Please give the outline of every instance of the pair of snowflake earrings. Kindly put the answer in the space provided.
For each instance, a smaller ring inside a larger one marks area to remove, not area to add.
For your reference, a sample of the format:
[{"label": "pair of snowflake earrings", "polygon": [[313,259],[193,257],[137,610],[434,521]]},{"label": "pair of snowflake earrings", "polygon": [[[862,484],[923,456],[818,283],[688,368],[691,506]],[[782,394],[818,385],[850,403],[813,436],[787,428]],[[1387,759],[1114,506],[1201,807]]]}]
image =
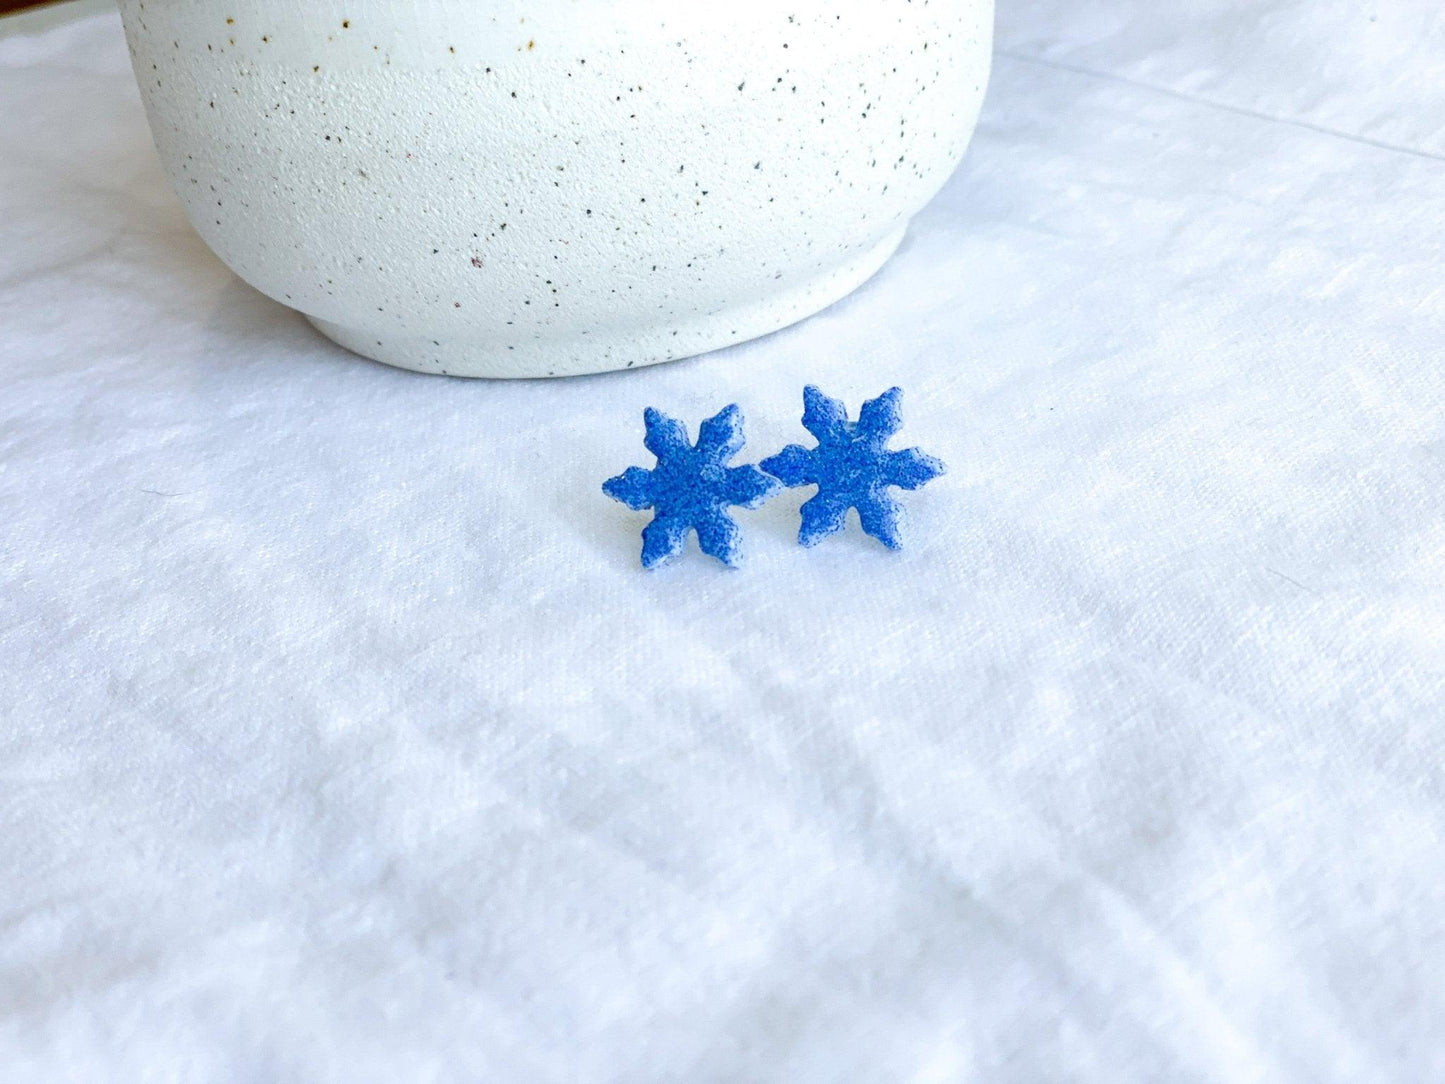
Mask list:
[{"label": "pair of snowflake earrings", "polygon": [[946,472],[944,464],[915,448],[892,452],[886,446],[901,427],[901,389],[894,388],[863,405],[857,422],[849,422],[846,406],[809,385],[804,391],[803,425],[819,442],[813,450],[794,444],[756,466],[728,466],[744,445],[742,410],[734,404],[701,424],[696,445],[690,443],[684,424],[652,408],[645,411],[645,447],[658,458],[655,470],[633,467],[605,483],[602,492],[637,511],[654,510],[654,519],[643,531],[642,565],[649,570],[682,552],[688,532],[695,529],[702,551],[735,568],[740,560],[741,529],[726,510],[731,506],[755,509],[785,487],[818,486],[818,494],[802,506],[799,541],[806,548],[843,529],[849,508],[857,509],[863,530],[893,550],[901,548],[898,502],[886,491],[892,487],[914,490]]}]

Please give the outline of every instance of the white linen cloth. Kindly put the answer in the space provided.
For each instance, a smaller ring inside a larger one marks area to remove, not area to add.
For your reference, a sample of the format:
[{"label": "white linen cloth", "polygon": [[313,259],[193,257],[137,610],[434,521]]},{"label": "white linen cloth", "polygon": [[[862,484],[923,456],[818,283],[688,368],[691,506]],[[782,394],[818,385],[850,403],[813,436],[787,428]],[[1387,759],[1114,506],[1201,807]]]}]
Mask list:
[{"label": "white linen cloth", "polygon": [[[79,7],[0,26],[0,512],[0,1079],[15,1081],[1425,1081],[1445,1079],[1445,44],[1438,1],[1010,0],[1002,5],[996,80],[970,158],[877,281],[818,319],[763,341],[683,364],[573,382],[472,383],[414,376],[352,358],[228,274],[190,231],[155,161],[114,12]],[[736,574],[696,554],[651,576],[638,570],[640,517],[601,496],[604,478],[639,463],[645,405],[697,421],[736,400],[748,414],[750,463],[797,439],[804,382],[857,404],[896,383],[906,388],[904,439],[948,461],[952,474],[913,495],[903,555],[852,532],[806,553],[793,543],[801,490],[741,518],[751,563]]]}]

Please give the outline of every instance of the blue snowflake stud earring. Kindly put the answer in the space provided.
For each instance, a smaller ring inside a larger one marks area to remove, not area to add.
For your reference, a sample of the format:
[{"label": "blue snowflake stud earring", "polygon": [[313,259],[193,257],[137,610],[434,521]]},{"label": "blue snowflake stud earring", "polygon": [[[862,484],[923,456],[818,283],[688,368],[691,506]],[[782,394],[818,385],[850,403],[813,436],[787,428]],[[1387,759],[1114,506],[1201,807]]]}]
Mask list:
[{"label": "blue snowflake stud earring", "polygon": [[782,487],[756,466],[728,466],[744,445],[743,420],[740,408],[734,404],[701,424],[696,446],[690,444],[684,424],[653,409],[645,411],[645,447],[657,457],[657,467],[651,471],[635,466],[604,484],[603,493],[638,511],[655,509],[654,519],[643,531],[642,565],[649,570],[682,552],[689,530],[696,530],[701,550],[734,568],[739,563],[741,530],[726,510],[732,505],[755,509]]},{"label": "blue snowflake stud earring", "polygon": [[887,490],[892,487],[914,490],[946,472],[945,464],[915,448],[891,452],[886,446],[901,427],[901,389],[894,388],[863,405],[856,423],[848,421],[846,406],[810,386],[805,389],[803,424],[818,441],[818,447],[810,450],[794,444],[762,462],[761,467],[790,487],[817,485],[818,494],[803,505],[799,543],[809,547],[844,528],[848,508],[856,508],[864,531],[891,549],[901,549],[899,529],[900,507]]}]

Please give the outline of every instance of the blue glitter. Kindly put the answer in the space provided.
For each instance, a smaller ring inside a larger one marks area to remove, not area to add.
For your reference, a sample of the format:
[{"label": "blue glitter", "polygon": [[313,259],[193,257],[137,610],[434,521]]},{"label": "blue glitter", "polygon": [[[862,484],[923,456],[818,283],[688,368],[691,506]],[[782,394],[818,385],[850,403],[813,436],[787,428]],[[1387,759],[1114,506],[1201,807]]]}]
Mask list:
[{"label": "blue glitter", "polygon": [[804,392],[803,424],[819,443],[812,451],[793,444],[760,465],[790,488],[816,484],[819,493],[803,505],[799,542],[809,547],[844,528],[848,508],[856,508],[864,531],[893,550],[902,548],[899,526],[901,507],[886,490],[891,487],[914,490],[946,472],[945,464],[915,449],[891,452],[886,446],[902,425],[900,409],[902,390],[896,387],[863,405],[857,423],[849,422],[845,406],[810,385]]},{"label": "blue glitter", "polygon": [[605,483],[602,492],[636,510],[654,509],[654,519],[643,532],[642,565],[649,570],[682,552],[688,532],[695,529],[702,551],[735,568],[740,558],[741,530],[725,509],[732,505],[756,509],[782,487],[755,466],[727,466],[744,446],[743,419],[739,406],[733,405],[701,424],[696,447],[690,443],[684,424],[653,409],[645,411],[645,446],[658,458],[655,470],[634,467]]}]

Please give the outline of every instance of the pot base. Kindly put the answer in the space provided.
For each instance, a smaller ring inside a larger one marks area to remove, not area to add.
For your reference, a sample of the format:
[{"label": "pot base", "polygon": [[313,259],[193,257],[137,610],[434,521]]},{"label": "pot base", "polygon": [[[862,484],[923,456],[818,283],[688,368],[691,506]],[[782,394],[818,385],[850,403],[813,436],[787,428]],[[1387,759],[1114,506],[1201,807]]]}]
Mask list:
[{"label": "pot base", "polygon": [[308,316],[313,326],[332,341],[356,354],[392,366],[428,374],[500,379],[563,377],[636,368],[690,357],[761,337],[806,319],[846,297],[872,278],[897,250],[906,233],[906,225],[888,236],[882,243],[822,273],[765,298],[680,321],[638,329],[597,329],[572,338],[509,343],[491,338],[378,337],[373,331],[346,327]]}]

